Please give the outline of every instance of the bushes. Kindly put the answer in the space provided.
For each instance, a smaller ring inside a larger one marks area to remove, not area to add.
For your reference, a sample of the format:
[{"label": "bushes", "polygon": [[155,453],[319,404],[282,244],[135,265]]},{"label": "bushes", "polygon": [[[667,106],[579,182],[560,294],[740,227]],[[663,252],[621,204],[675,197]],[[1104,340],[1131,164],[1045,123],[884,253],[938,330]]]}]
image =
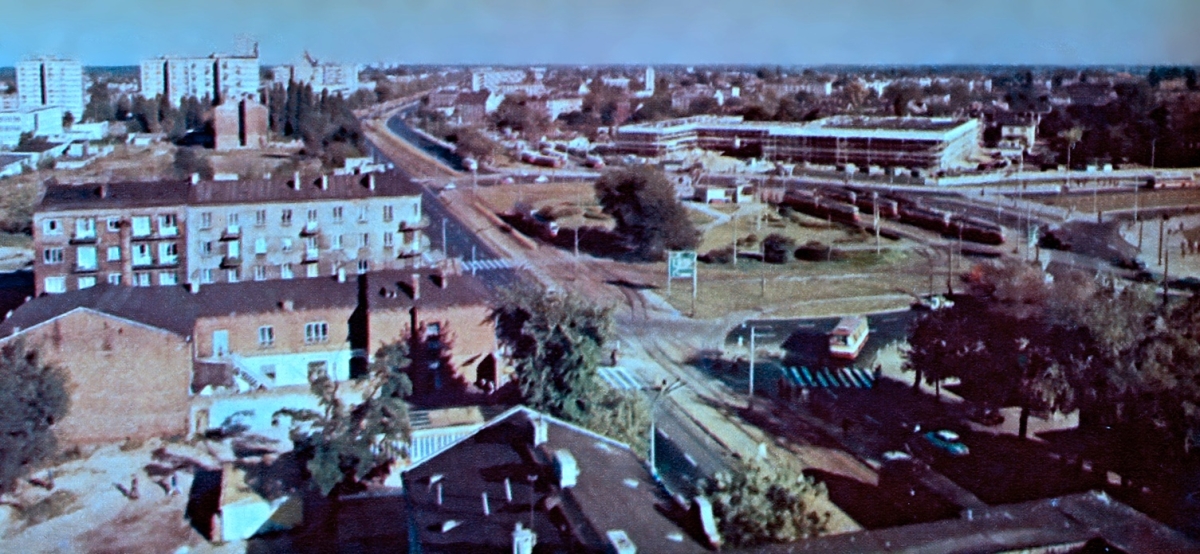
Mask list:
[{"label": "bushes", "polygon": [[795,245],[794,239],[777,233],[772,233],[763,240],[763,258],[766,263],[782,264],[787,262]]},{"label": "bushes", "polygon": [[821,262],[826,261],[844,261],[849,258],[848,254],[842,250],[835,249],[831,246],[817,241],[811,241],[796,249],[794,255],[796,259],[803,261]]},{"label": "bushes", "polygon": [[733,260],[733,251],[732,247],[723,247],[725,248],[714,249],[703,255],[698,259],[702,262],[712,264],[730,264]]}]

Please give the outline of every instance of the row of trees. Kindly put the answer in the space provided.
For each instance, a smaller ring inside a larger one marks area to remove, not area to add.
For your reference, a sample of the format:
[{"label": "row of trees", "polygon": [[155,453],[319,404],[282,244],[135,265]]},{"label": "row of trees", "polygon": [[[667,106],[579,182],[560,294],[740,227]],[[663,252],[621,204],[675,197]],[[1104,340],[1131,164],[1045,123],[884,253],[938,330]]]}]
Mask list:
[{"label": "row of trees", "polygon": [[372,100],[361,94],[346,100],[341,94],[329,94],[326,90],[315,94],[311,85],[291,81],[287,87],[276,85],[267,93],[268,118],[270,131],[282,137],[303,140],[305,154],[318,158],[328,167],[341,166],[346,158],[360,156],[366,151],[366,142],[360,123],[353,110]]},{"label": "row of trees", "polygon": [[1133,284],[1120,290],[1082,274],[1061,275],[1049,281],[1038,268],[1013,262],[981,266],[971,279],[970,294],[951,308],[932,312],[914,324],[906,368],[932,385],[953,377],[960,380],[964,396],[987,407],[1021,406],[1021,435],[1025,436],[1029,414],[1081,411],[1081,423],[1088,426],[1109,426],[1123,429],[1135,435],[1158,437],[1165,443],[1188,450],[1200,439],[1200,314],[1200,298],[1193,297],[1169,307],[1156,302],[1153,290]]},{"label": "row of trees", "polygon": [[675,186],[660,169],[647,165],[641,165],[628,168],[617,169],[606,172],[595,184],[596,197],[604,212],[615,220],[614,232],[624,241],[636,257],[647,260],[657,260],[663,258],[665,250],[682,250],[693,249],[699,244],[699,234],[689,217],[686,209],[679,201]]}]

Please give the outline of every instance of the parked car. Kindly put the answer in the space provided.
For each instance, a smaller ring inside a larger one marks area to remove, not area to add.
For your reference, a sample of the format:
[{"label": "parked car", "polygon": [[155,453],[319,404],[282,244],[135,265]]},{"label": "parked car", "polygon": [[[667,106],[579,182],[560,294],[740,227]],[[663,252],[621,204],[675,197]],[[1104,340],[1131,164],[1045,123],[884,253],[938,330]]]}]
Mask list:
[{"label": "parked car", "polygon": [[985,426],[995,426],[1004,423],[1005,419],[1004,415],[997,410],[990,408],[980,408],[972,411],[969,417],[970,420]]},{"label": "parked car", "polygon": [[962,443],[958,434],[949,430],[939,430],[926,433],[922,436],[928,444],[941,451],[955,457],[965,456],[969,454],[969,449],[966,445]]}]

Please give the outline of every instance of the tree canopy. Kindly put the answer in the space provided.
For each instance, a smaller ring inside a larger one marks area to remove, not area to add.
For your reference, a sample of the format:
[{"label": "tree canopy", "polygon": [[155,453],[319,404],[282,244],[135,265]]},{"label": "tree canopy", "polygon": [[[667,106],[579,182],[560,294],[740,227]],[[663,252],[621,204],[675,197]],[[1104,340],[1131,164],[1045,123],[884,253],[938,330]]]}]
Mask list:
[{"label": "tree canopy", "polygon": [[353,102],[346,99],[339,93],[330,95],[326,90],[319,93],[314,92],[311,85],[292,81],[286,86],[276,84],[267,94],[269,128],[274,133],[285,138],[302,140],[304,144],[304,154],[321,160],[326,167],[340,167],[346,158],[360,156],[366,151],[366,140],[359,121],[353,112],[354,106],[371,101],[363,95],[355,96]]},{"label": "tree canopy", "polygon": [[817,500],[828,495],[825,487],[810,477],[795,474],[782,466],[768,466],[764,461],[756,460],[729,471],[719,472],[703,489],[712,503],[714,515],[718,522],[718,530],[724,540],[738,547],[746,547],[772,543],[786,543],[826,533],[830,513],[818,511],[814,506]]},{"label": "tree canopy", "polygon": [[373,477],[384,475],[392,462],[406,455],[405,446],[411,439],[411,429],[406,399],[412,392],[412,383],[404,372],[410,364],[407,342],[400,341],[382,347],[377,353],[363,386],[362,402],[356,405],[348,405],[339,394],[339,385],[332,380],[324,368],[311,368],[309,377],[312,392],[319,398],[321,410],[285,409],[276,412],[276,417],[285,416],[292,418],[292,439],[312,482],[323,495],[335,496],[362,490],[364,482]]},{"label": "tree canopy", "polygon": [[0,493],[10,492],[19,479],[29,474],[40,463],[54,454],[58,444],[53,431],[53,426],[67,414],[70,402],[66,387],[67,375],[63,369],[43,362],[39,353],[19,339],[0,346]]},{"label": "tree canopy", "polygon": [[699,236],[685,209],[678,199],[675,187],[661,170],[647,165],[607,171],[595,184],[596,196],[604,212],[613,217],[616,223],[615,232],[626,241],[635,255],[642,259],[653,260],[661,259],[665,250],[694,249],[699,241]]}]

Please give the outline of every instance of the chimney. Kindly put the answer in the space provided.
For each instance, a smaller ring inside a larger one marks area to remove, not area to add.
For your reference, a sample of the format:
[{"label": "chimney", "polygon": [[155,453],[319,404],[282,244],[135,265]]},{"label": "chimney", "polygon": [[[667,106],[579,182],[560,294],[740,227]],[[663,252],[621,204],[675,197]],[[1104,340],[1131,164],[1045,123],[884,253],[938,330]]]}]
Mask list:
[{"label": "chimney", "polygon": [[300,190],[301,188],[300,172],[296,170],[293,174],[293,178],[291,183],[294,190]]},{"label": "chimney", "polygon": [[329,175],[323,174],[320,179],[320,186],[321,190],[328,190],[329,184]]},{"label": "chimney", "polygon": [[533,425],[534,435],[533,444],[535,447],[545,443],[547,441],[548,425],[544,417],[540,414],[533,417],[532,421]]},{"label": "chimney", "polygon": [[290,299],[280,301],[280,305],[283,311],[290,312],[294,311],[294,301]]},{"label": "chimney", "polygon": [[530,529],[525,529],[520,522],[517,522],[513,534],[513,545],[512,554],[532,554],[537,541],[537,535]]},{"label": "chimney", "polygon": [[692,512],[694,518],[697,520],[709,543],[710,547],[715,548],[719,548],[722,543],[722,541],[716,525],[711,502],[706,497],[698,496],[694,500],[694,504]]},{"label": "chimney", "polygon": [[108,192],[108,184],[102,184],[99,189],[99,197],[103,199],[103,198],[107,198]]},{"label": "chimney", "polygon": [[554,465],[560,488],[564,489],[574,487],[577,483],[580,472],[578,464],[573,455],[566,449],[554,450]]},{"label": "chimney", "polygon": [[372,173],[368,175],[368,189],[372,191],[376,190],[375,189],[375,177],[374,173]]},{"label": "chimney", "polygon": [[447,289],[448,283],[449,271],[444,269],[438,273],[439,288],[443,289]]},{"label": "chimney", "polygon": [[344,267],[339,267],[337,270],[337,279],[338,283],[346,283],[346,271]]},{"label": "chimney", "polygon": [[414,301],[419,300],[420,296],[420,279],[421,275],[418,273],[412,273],[411,280],[412,298]]},{"label": "chimney", "polygon": [[512,492],[510,479],[507,476],[504,481],[505,487],[505,493],[506,501],[510,503],[512,502]]},{"label": "chimney", "polygon": [[200,292],[201,284],[199,281],[190,281],[189,284],[189,291],[193,294],[197,294]]},{"label": "chimney", "polygon": [[490,508],[487,491],[482,492],[482,501],[483,513],[485,517],[490,516]]},{"label": "chimney", "polygon": [[200,174],[195,172],[193,172],[190,177],[190,181],[192,185],[195,185],[199,183],[200,178]]}]

